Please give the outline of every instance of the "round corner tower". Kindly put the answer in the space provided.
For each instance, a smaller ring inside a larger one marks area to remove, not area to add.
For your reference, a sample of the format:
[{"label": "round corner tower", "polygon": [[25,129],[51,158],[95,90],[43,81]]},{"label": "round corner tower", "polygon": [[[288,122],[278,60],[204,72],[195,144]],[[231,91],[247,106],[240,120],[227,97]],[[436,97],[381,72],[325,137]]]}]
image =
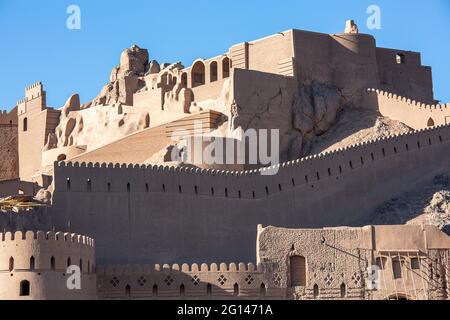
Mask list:
[{"label": "round corner tower", "polygon": [[95,255],[94,240],[88,237],[67,233],[44,232],[40,231],[36,232],[29,231],[25,233],[18,231],[13,234],[9,232],[0,234],[0,300],[45,300],[68,299],[96,299]]}]

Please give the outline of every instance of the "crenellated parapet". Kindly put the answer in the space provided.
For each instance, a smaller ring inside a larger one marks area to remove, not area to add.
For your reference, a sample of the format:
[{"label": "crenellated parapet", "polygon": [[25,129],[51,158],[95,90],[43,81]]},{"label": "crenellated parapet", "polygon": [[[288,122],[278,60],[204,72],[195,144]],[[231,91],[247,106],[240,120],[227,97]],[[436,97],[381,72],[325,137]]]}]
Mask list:
[{"label": "crenellated parapet", "polygon": [[[348,146],[344,148],[307,157],[265,168],[247,171],[225,171],[206,169],[134,164],[123,164],[55,162],[55,192],[131,192],[180,194],[190,196],[206,196],[237,199],[260,199],[269,197],[275,194],[280,194],[305,185],[313,186],[317,183],[325,181],[336,184],[336,179],[394,157],[408,158],[408,154],[415,152],[426,152],[430,148],[439,147],[450,141],[450,125],[443,125],[422,129],[402,134],[398,134]],[[263,175],[272,172],[276,175]]]},{"label": "crenellated parapet", "polygon": [[367,107],[378,110],[382,115],[394,120],[400,121],[413,128],[418,129],[440,125],[450,124],[450,103],[444,104],[427,104],[382,90],[370,88],[365,92],[364,101],[365,107]]},{"label": "crenellated parapet", "polygon": [[99,297],[109,299],[137,298],[146,299],[220,298],[249,299],[271,299],[282,298],[286,296],[286,288],[281,288],[279,283],[274,279],[272,269],[268,266],[261,264],[257,266],[251,263],[247,264],[242,263],[220,264],[187,264],[159,265],[151,266],[147,265],[109,266],[97,268],[97,276],[99,287]]},{"label": "crenellated parapet", "polygon": [[[0,299],[34,299],[91,298],[95,297],[95,253],[94,240],[88,237],[71,233],[32,231],[17,231],[13,232],[0,233],[0,281],[2,285],[0,289]],[[71,273],[68,268],[74,266],[79,267],[81,288],[75,291],[67,286],[67,280]]]}]

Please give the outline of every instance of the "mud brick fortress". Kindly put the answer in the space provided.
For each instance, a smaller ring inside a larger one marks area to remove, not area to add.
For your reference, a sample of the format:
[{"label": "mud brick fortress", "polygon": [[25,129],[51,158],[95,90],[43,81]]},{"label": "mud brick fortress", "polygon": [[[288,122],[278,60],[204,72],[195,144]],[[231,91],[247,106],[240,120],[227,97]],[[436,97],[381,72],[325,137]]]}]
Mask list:
[{"label": "mud brick fortress", "polygon": [[[98,97],[82,105],[76,93],[60,108],[47,107],[45,87],[39,82],[25,89],[25,96],[8,112],[0,113],[0,198],[23,195],[33,196],[42,206],[26,211],[0,210],[0,299],[415,299],[448,299],[450,282],[450,238],[445,232],[447,226],[424,218],[427,211],[416,212],[423,219],[401,220],[379,208],[390,208],[391,199],[399,199],[424,185],[448,187],[450,168],[450,105],[434,100],[431,68],[422,65],[420,53],[378,47],[373,36],[359,33],[354,21],[348,21],[344,34],[326,34],[290,29],[258,40],[236,44],[219,56],[197,60],[187,68],[181,62],[161,63],[150,59],[148,51],[135,45],[125,50]],[[193,163],[171,157],[173,150],[183,150],[185,140],[203,136],[241,142],[238,130],[279,129],[279,163],[266,166],[260,163],[221,164]],[[72,264],[81,270],[81,290],[71,290],[66,286]],[[380,212],[387,223],[379,223]]]}]

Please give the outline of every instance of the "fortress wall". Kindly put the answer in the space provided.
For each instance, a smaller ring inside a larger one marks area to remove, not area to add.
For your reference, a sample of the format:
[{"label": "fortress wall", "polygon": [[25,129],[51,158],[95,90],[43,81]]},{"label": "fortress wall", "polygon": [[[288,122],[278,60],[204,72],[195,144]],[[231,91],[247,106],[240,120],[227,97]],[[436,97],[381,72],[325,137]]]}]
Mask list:
[{"label": "fortress wall", "polygon": [[[444,126],[379,140],[283,164],[277,176],[261,176],[258,171],[246,172],[225,172],[206,170],[135,166],[131,165],[60,163],[55,165],[55,190],[51,212],[54,225],[64,230],[69,220],[74,231],[93,235],[97,242],[99,263],[153,263],[161,260],[170,262],[179,261],[193,262],[193,258],[209,261],[255,260],[253,244],[256,226],[262,224],[293,228],[300,227],[316,227],[366,224],[375,208],[388,199],[399,195],[422,183],[429,181],[437,174],[448,170],[449,161],[450,127]],[[70,178],[70,191],[66,179]]]},{"label": "fortress wall", "polygon": [[[393,93],[430,104],[434,103],[433,91],[432,74],[431,67],[421,66],[421,53],[394,49],[377,48],[376,51],[380,80],[380,88]],[[397,63],[397,54],[404,55],[404,64]]]},{"label": "fortress wall", "polygon": [[10,111],[0,110],[0,126],[7,125],[12,125],[17,126],[17,106]]},{"label": "fortress wall", "polygon": [[[98,298],[105,299],[121,299],[125,298],[138,299],[249,299],[280,299],[286,297],[286,288],[280,287],[278,283],[274,283],[273,275],[270,271],[266,273],[263,264],[256,267],[251,263],[247,265],[243,263],[219,264],[214,263],[210,265],[187,264],[159,265],[152,267],[148,265],[128,265],[99,267],[97,271],[97,277],[100,289]],[[129,286],[129,293],[127,293],[127,286]]]},{"label": "fortress wall", "polygon": [[331,57],[330,38],[329,34],[324,34],[304,31],[300,30],[293,30],[293,43],[297,68],[296,73],[300,82],[302,82],[315,79],[320,82],[330,84],[332,77],[332,70],[330,66]]},{"label": "fortress wall", "polygon": [[[48,132],[47,127],[49,111],[45,110],[36,112],[32,111],[19,115],[19,138],[18,142],[19,150],[19,170],[20,178],[25,181],[32,181],[32,177],[40,168],[42,160],[42,150],[46,142]],[[27,131],[24,130],[24,124],[25,118],[27,123]]]},{"label": "fortress wall", "polygon": [[361,100],[361,91],[368,87],[377,87],[379,82],[378,71],[376,57],[376,43],[373,36],[362,34],[339,34],[337,35],[332,35],[330,40],[332,72],[332,84],[338,87],[342,90],[342,94],[350,101],[357,105],[360,105]]},{"label": "fortress wall", "polygon": [[[0,156],[1,154],[0,163],[0,181],[7,180],[15,179],[19,177],[19,168],[18,161],[19,163],[18,142],[18,129],[17,124],[15,125],[6,124],[4,125],[0,124]],[[8,123],[11,121],[7,119]],[[17,120],[14,122],[17,123]]]},{"label": "fortress wall", "polygon": [[[29,232],[23,233],[19,231],[13,233],[0,233],[0,281],[2,285],[0,289],[0,299],[77,299],[94,298],[96,289],[95,276],[95,258],[94,243],[92,239],[88,237],[65,233],[41,232]],[[70,257],[70,265],[82,265],[82,290],[74,292],[68,289],[66,285],[67,278],[66,271]],[[23,280],[30,281],[30,296],[20,297],[20,287]],[[33,257],[34,265],[31,261]]]},{"label": "fortress wall", "polygon": [[294,56],[292,41],[292,30],[284,32],[260,39],[255,41],[249,42],[247,47],[248,51],[248,69],[258,71],[277,74],[281,73],[279,63]]},{"label": "fortress wall", "polygon": [[450,104],[440,104],[432,105],[419,102],[411,99],[380,90],[370,89],[366,91],[364,99],[366,107],[373,108],[379,111],[382,115],[394,120],[398,120],[415,129],[420,129],[429,126],[450,124]]}]

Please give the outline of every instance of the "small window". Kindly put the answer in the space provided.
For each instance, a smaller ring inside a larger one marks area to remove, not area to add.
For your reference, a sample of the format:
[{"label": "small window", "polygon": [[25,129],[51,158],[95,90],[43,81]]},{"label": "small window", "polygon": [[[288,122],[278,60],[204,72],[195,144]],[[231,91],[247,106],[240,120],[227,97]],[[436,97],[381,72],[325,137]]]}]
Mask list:
[{"label": "small window", "polygon": [[236,282],[234,285],[234,296],[239,296],[239,286]]},{"label": "small window", "polygon": [[394,279],[401,279],[402,277],[402,269],[403,261],[399,258],[393,258],[392,261],[392,265],[393,275]]},{"label": "small window", "polygon": [[208,283],[206,288],[207,294],[207,296],[211,296],[212,294],[212,285]]},{"label": "small window", "polygon": [[396,63],[399,64],[405,64],[406,62],[406,58],[404,54],[400,53],[399,52],[396,56]]},{"label": "small window", "polygon": [[131,184],[129,183],[127,183],[127,192],[130,193],[131,191]]},{"label": "small window", "polygon": [[435,125],[435,123],[433,119],[431,118],[429,118],[427,122],[427,126],[430,127],[436,126]]},{"label": "small window", "polygon": [[32,256],[30,259],[30,271],[34,271],[35,269],[35,258]]},{"label": "small window", "polygon": [[91,179],[88,179],[87,182],[87,192],[92,192],[92,183]]},{"label": "small window", "polygon": [[343,282],[340,287],[340,297],[342,298],[346,298],[347,296],[347,289],[345,284]]},{"label": "small window", "polygon": [[71,183],[70,178],[67,178],[66,183],[66,187],[67,191],[70,191],[71,189]]},{"label": "small window", "polygon": [[377,257],[376,260],[376,264],[380,269],[381,270],[387,269],[386,268],[386,258],[384,257]]},{"label": "small window", "polygon": [[411,258],[411,262],[410,260],[411,265],[411,269],[416,270],[420,269],[420,259],[418,258]]},{"label": "small window", "polygon": [[67,267],[69,267],[73,264],[71,264],[71,259],[72,258],[68,257],[67,262]]},{"label": "small window", "polygon": [[57,160],[58,162],[63,161],[65,161],[67,158],[68,157],[64,154],[60,154],[59,156],[58,154]]},{"label": "small window", "polygon": [[29,119],[25,118],[23,120],[23,130],[24,132],[28,131],[28,120]]},{"label": "small window", "polygon": [[184,284],[181,284],[180,287],[180,296],[185,296],[185,288]]},{"label": "small window", "polygon": [[110,192],[111,192],[111,184],[109,181],[107,184],[107,191]]},{"label": "small window", "polygon": [[260,287],[260,297],[265,297],[266,295],[266,290],[267,292],[266,286],[263,282]]},{"label": "small window", "polygon": [[30,296],[30,282],[26,280],[24,280],[20,282],[20,296]]},{"label": "small window", "polygon": [[315,284],[313,288],[313,298],[316,299],[319,297],[319,288],[317,284]]},{"label": "small window", "polygon": [[14,269],[14,258],[12,257],[10,257],[9,262],[9,271],[13,271]]},{"label": "small window", "polygon": [[155,284],[152,289],[152,292],[153,296],[156,296],[154,297],[158,296],[158,286]]},{"label": "small window", "polygon": [[131,289],[130,285],[127,284],[126,288],[125,286],[125,295],[126,297],[130,297],[131,295]]},{"label": "small window", "polygon": [[53,271],[55,271],[55,258],[53,257],[52,256],[50,261],[51,269]]}]

